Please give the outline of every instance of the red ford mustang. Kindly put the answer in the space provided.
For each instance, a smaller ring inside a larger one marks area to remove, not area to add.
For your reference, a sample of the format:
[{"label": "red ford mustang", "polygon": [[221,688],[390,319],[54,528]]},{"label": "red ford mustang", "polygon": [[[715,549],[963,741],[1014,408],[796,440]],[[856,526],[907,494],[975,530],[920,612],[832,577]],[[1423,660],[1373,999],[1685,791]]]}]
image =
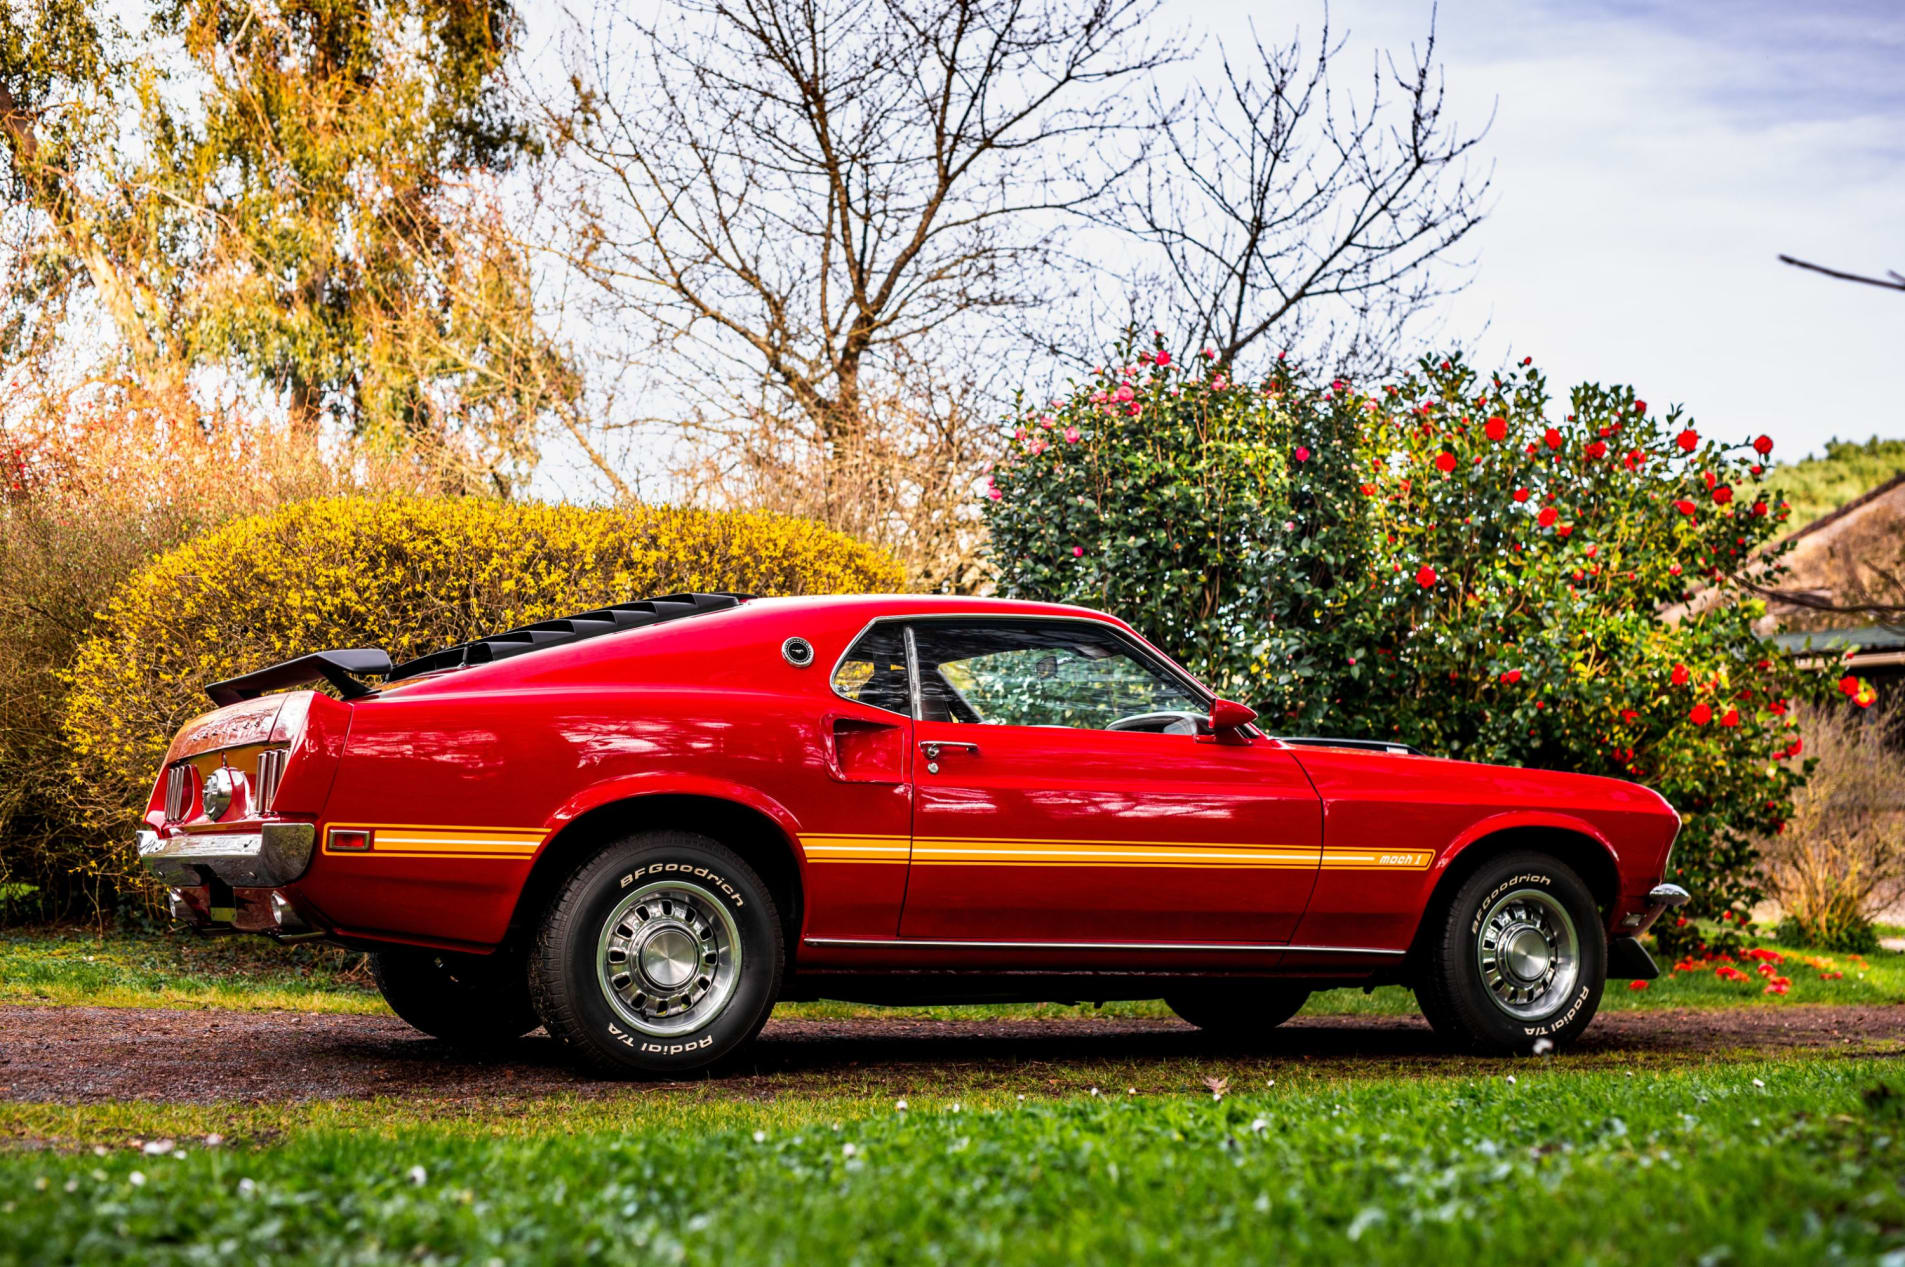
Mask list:
[{"label": "red ford mustang", "polygon": [[[751,1040],[778,1000],[829,998],[881,1003],[1161,998],[1192,1024],[1237,1039],[1260,1035],[1293,1015],[1316,988],[1406,983],[1443,1036],[1480,1050],[1507,1051],[1575,1037],[1593,1017],[1607,977],[1655,975],[1637,936],[1687,894],[1661,881],[1679,818],[1652,790],[1618,780],[1446,761],[1382,742],[1271,737],[1114,617],[1072,607],[997,600],[900,596],[773,599],[682,593],[508,631],[394,666],[381,650],[322,652],[208,687],[217,708],[179,731],[149,803],[139,849],[182,917],[200,928],[330,940],[372,951],[378,985],[397,1014],[427,1033],[466,1044],[515,1038],[540,1025],[596,1070],[668,1074],[710,1064]],[[337,693],[264,693],[325,680]]]}]

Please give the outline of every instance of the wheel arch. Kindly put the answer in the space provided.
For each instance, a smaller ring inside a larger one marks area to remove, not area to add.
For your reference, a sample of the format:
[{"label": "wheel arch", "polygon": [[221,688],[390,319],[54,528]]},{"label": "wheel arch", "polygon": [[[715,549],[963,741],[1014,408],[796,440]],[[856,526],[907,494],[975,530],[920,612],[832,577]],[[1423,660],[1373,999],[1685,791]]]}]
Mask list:
[{"label": "wheel arch", "polygon": [[1568,865],[1580,875],[1603,914],[1618,900],[1620,887],[1619,858],[1612,846],[1592,827],[1575,819],[1545,816],[1538,818],[1488,822],[1471,829],[1440,857],[1435,881],[1411,941],[1409,957],[1411,964],[1419,957],[1425,933],[1437,926],[1439,914],[1469,877],[1490,860],[1511,852],[1526,851],[1547,854]]},{"label": "wheel arch", "polygon": [[508,936],[512,942],[533,934],[533,927],[567,876],[606,845],[635,832],[675,829],[705,835],[731,848],[754,868],[771,891],[781,918],[790,964],[804,917],[803,861],[790,815],[768,799],[724,788],[657,786],[622,790],[620,795],[600,796],[559,817],[560,824],[538,852],[511,915]]}]

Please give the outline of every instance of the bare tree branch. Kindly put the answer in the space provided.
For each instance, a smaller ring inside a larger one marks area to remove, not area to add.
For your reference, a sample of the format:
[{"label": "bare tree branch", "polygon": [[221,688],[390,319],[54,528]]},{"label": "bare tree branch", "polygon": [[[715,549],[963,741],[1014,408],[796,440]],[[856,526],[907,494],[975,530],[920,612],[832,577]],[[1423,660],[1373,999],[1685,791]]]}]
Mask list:
[{"label": "bare tree branch", "polygon": [[[680,420],[695,488],[707,489],[714,469],[777,509],[800,504],[826,522],[912,552],[924,521],[974,497],[992,412],[980,397],[943,398],[976,389],[1020,320],[1037,320],[1078,276],[1060,265],[1068,216],[1098,204],[1125,168],[1107,152],[1137,146],[1138,113],[1125,89],[1176,54],[1145,31],[1157,0],[670,0],[654,20],[601,19],[570,32],[570,96],[542,103],[569,179],[562,264],[593,285],[602,324],[630,332],[639,356],[692,357],[692,369],[657,386],[692,405]],[[905,427],[917,427],[919,444],[898,441]],[[962,545],[938,572],[958,571]],[[871,469],[880,453],[894,469]]]},{"label": "bare tree branch", "polygon": [[1898,290],[1905,290],[1905,276],[1894,270],[1888,270],[1885,279],[1841,271],[1781,254],[1779,260],[1788,265],[1824,274],[1833,278]]},{"label": "bare tree branch", "polygon": [[1300,36],[1281,46],[1256,41],[1247,64],[1225,55],[1220,88],[1200,84],[1176,101],[1153,98],[1154,124],[1166,138],[1164,166],[1119,200],[1114,223],[1153,244],[1161,258],[1162,318],[1232,360],[1276,333],[1285,348],[1321,336],[1318,352],[1338,365],[1370,373],[1393,367],[1401,328],[1437,300],[1467,284],[1452,253],[1486,215],[1490,178],[1470,174],[1467,161],[1487,130],[1466,134],[1446,119],[1433,23],[1422,48],[1401,65],[1391,56],[1377,58],[1367,98],[1360,103],[1336,86],[1345,41],[1332,36],[1326,10],[1315,50],[1307,52]]}]

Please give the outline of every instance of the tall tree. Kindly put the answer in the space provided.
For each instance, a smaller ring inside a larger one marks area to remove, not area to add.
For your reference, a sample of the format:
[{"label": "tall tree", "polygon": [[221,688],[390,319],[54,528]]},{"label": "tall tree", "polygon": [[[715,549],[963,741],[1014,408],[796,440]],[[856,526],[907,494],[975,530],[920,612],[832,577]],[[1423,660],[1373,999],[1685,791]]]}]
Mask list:
[{"label": "tall tree", "polygon": [[1408,323],[1466,280],[1454,252],[1487,212],[1489,178],[1470,171],[1467,163],[1486,129],[1467,133],[1447,118],[1433,27],[1406,60],[1379,54],[1360,98],[1346,82],[1345,41],[1331,32],[1326,11],[1317,42],[1254,43],[1241,58],[1223,52],[1221,81],[1195,84],[1179,99],[1155,98],[1154,119],[1165,144],[1145,179],[1122,185],[1113,223],[1146,241],[1163,261],[1155,289],[1158,320],[1232,363],[1253,349],[1303,347],[1332,368],[1362,375],[1398,370]]},{"label": "tall tree", "polygon": [[[1116,138],[1136,116],[1122,105],[1132,84],[1167,55],[1146,38],[1149,0],[670,0],[653,21],[610,21],[580,32],[571,65],[577,97],[561,110],[576,176],[573,262],[609,302],[611,321],[650,340],[642,355],[692,356],[692,368],[669,383],[712,460],[744,463],[743,486],[772,485],[779,503],[803,502],[826,522],[906,547],[922,520],[970,509],[971,446],[923,445],[949,379],[972,374],[1014,316],[1039,309],[1077,278],[1061,258],[1061,216],[1098,200],[1124,169]],[[909,468],[942,468],[961,465],[951,502],[940,502]],[[750,462],[750,438],[766,436],[770,463]]]},{"label": "tall tree", "polygon": [[27,203],[14,277],[4,296],[18,351],[54,346],[77,289],[95,298],[117,337],[124,368],[139,383],[227,377],[280,401],[294,431],[315,437],[326,423],[386,446],[410,448],[466,485],[501,484],[533,460],[536,429],[575,395],[573,371],[536,322],[527,261],[502,230],[501,178],[534,144],[522,121],[506,107],[503,75],[519,26],[504,0],[164,0],[150,15],[136,47],[77,0],[57,0],[56,20],[8,27],[0,73],[15,187]]}]

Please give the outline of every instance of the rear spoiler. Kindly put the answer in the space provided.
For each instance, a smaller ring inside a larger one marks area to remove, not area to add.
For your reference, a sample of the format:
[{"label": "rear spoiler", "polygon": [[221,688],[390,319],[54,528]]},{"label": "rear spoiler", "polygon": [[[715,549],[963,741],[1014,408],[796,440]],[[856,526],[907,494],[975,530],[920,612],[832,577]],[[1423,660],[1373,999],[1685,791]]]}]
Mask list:
[{"label": "rear spoiler", "polygon": [[254,698],[268,691],[322,681],[329,682],[344,699],[361,698],[374,690],[359,679],[364,676],[389,676],[393,667],[390,657],[384,650],[376,648],[356,648],[312,653],[246,674],[207,685],[206,692],[217,705],[226,706]]}]

